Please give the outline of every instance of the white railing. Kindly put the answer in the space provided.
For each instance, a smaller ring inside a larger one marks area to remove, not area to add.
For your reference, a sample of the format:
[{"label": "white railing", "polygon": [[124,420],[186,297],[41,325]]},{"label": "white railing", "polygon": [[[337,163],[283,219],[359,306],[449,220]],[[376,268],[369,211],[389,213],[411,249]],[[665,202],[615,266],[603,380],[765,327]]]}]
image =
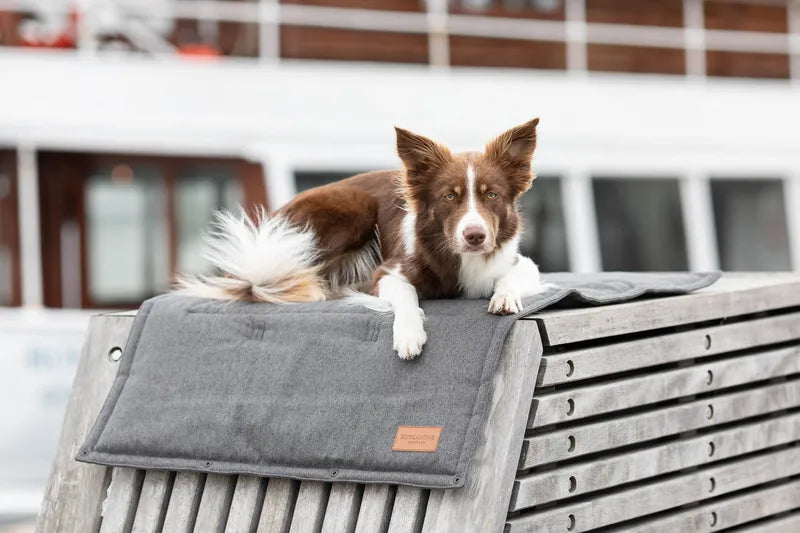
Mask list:
[{"label": "white railing", "polygon": [[77,48],[83,52],[94,53],[98,50],[98,38],[105,34],[121,33],[144,51],[157,55],[175,51],[166,36],[166,30],[175,19],[187,19],[199,21],[253,23],[258,24],[259,38],[258,57],[266,61],[280,60],[279,34],[281,25],[298,25],[330,28],[425,34],[429,36],[429,63],[435,66],[449,65],[448,35],[563,41],[567,43],[567,70],[579,72],[586,70],[586,44],[608,44],[683,49],[686,55],[687,74],[699,77],[705,75],[705,51],[716,51],[778,53],[790,54],[792,78],[800,78],[800,1],[774,2],[788,5],[789,34],[778,33],[704,29],[703,0],[684,0],[684,24],[682,28],[586,22],[585,0],[564,0],[566,16],[564,21],[482,16],[478,11],[473,15],[449,13],[446,0],[428,0],[421,12],[409,12],[288,4],[283,4],[276,0],[258,0],[251,2],[235,2],[223,0],[156,0],[146,1],[124,0],[0,0],[0,10],[40,14],[51,28],[59,16],[65,25],[71,12],[77,12]]}]

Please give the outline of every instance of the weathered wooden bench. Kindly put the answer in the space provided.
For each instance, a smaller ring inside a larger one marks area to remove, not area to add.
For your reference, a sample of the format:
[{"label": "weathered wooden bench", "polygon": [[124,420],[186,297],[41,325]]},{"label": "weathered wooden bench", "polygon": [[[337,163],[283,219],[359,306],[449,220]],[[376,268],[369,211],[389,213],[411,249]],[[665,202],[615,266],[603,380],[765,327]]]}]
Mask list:
[{"label": "weathered wooden bench", "polygon": [[800,276],[786,275],[727,275],[711,287],[686,296],[646,299],[615,306],[547,311],[519,321],[511,332],[495,380],[491,407],[465,489],[429,490],[398,486],[311,482],[224,475],[108,468],[74,462],[73,457],[95,419],[116,374],[117,364],[135,314],[98,315],[91,323],[38,524],[39,531],[296,532],[580,531],[602,528],[629,531],[716,531],[738,526],[747,531],[800,532]]}]

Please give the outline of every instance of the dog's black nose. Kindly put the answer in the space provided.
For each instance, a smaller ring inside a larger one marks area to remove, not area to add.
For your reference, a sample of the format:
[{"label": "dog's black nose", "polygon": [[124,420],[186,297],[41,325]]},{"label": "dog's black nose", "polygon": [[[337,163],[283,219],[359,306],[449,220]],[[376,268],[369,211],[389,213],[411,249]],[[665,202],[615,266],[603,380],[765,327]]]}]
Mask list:
[{"label": "dog's black nose", "polygon": [[473,246],[477,246],[482,245],[486,237],[485,231],[482,227],[478,226],[470,226],[465,228],[463,232],[463,236],[465,240],[469,245]]}]

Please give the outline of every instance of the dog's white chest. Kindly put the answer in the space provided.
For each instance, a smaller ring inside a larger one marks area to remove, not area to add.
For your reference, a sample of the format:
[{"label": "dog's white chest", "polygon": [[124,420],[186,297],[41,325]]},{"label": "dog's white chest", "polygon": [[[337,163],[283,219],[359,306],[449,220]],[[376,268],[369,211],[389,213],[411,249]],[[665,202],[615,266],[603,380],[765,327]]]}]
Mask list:
[{"label": "dog's white chest", "polygon": [[513,241],[505,245],[489,259],[479,255],[465,255],[461,257],[461,265],[459,275],[459,281],[465,298],[487,298],[492,295],[495,285],[499,279],[507,274],[512,267],[516,258],[517,240]]}]

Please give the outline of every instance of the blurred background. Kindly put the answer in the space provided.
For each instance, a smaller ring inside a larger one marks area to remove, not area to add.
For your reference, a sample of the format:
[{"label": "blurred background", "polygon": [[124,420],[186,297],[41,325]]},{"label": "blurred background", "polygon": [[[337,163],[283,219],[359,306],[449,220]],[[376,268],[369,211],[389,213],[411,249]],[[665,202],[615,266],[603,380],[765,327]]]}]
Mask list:
[{"label": "blurred background", "polygon": [[398,167],[392,125],[410,128],[458,149],[479,149],[493,136],[536,115],[541,117],[535,167],[539,177],[521,204],[528,226],[522,246],[546,271],[671,270],[800,271],[800,1],[740,0],[0,0],[0,530],[25,530],[38,509],[89,316],[99,310],[135,308],[143,299],[167,290],[173,272],[201,272],[208,269],[200,254],[202,235],[214,210],[239,204],[279,206],[299,191],[364,170]]}]

